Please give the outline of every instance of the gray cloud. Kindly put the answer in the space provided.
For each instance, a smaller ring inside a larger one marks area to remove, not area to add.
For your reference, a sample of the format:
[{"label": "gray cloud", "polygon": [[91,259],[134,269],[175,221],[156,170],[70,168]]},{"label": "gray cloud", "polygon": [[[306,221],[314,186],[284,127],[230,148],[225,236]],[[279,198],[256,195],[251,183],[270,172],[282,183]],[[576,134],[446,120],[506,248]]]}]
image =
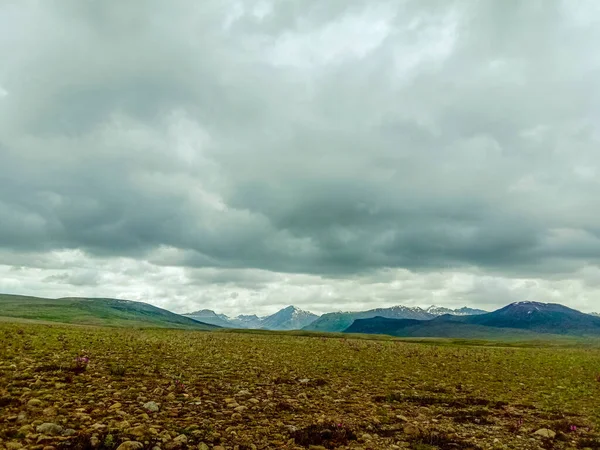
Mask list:
[{"label": "gray cloud", "polygon": [[[80,254],[64,274],[40,268],[39,278],[77,287],[136,279],[133,274],[109,281],[123,257],[161,275],[120,293],[144,297],[146,283],[162,283],[169,270],[183,270],[186,285],[219,286],[230,310],[262,304],[249,294],[229,295],[241,287],[275,305],[285,293],[273,288],[308,275],[311,288],[293,298],[321,310],[334,302],[319,287],[345,282],[370,287],[379,278],[391,286],[403,272],[417,278],[452,273],[496,277],[499,288],[479,288],[464,301],[502,303],[516,292],[510,280],[529,279],[552,283],[568,279],[581,284],[582,295],[597,284],[595,272],[600,254],[598,156],[600,103],[599,9],[595,2],[375,1],[203,2],[201,6],[186,0],[121,4],[71,1],[59,2],[7,2],[0,6],[0,27],[6,37],[0,43],[0,254],[15,257],[1,262],[30,270],[49,254]],[[199,301],[172,286],[151,297],[170,297],[173,307]],[[397,300],[428,301],[423,291],[391,291]],[[365,298],[347,303],[388,302],[388,294],[378,299],[365,292]],[[97,264],[105,272],[96,275],[77,267]]]}]

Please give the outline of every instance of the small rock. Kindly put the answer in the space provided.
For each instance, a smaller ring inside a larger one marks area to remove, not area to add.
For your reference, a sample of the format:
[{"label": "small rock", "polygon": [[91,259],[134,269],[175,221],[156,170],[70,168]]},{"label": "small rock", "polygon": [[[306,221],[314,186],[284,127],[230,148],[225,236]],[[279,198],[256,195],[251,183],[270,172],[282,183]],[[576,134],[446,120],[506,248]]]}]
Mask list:
[{"label": "small rock", "polygon": [[187,446],[188,439],[186,435],[182,434],[173,439],[172,441],[167,443],[165,447],[168,450],[174,450],[182,448]]},{"label": "small rock", "polygon": [[249,397],[251,395],[250,391],[246,390],[240,390],[236,395],[236,396],[243,397]]},{"label": "small rock", "polygon": [[130,429],[126,431],[129,434],[136,437],[144,437],[146,434],[146,429],[143,425],[139,425]]},{"label": "small rock", "polygon": [[39,433],[46,435],[52,436],[56,436],[61,434],[63,430],[63,427],[59,425],[52,423],[44,423],[38,426],[37,425],[36,431]]},{"label": "small rock", "polygon": [[126,441],[121,444],[117,449],[118,450],[140,450],[145,446],[141,443],[136,441]]},{"label": "small rock", "polygon": [[198,443],[198,450],[209,450],[209,448],[207,444],[203,442],[202,441],[199,445]]},{"label": "small rock", "polygon": [[172,441],[174,442],[183,444],[187,444],[188,440],[187,436],[183,434],[182,434],[178,436]]},{"label": "small rock", "polygon": [[38,399],[30,399],[27,404],[28,408],[36,408],[42,406],[42,401]]},{"label": "small rock", "polygon": [[420,434],[420,432],[418,428],[414,425],[410,424],[408,424],[403,427],[403,432],[408,436],[416,436]]},{"label": "small rock", "polygon": [[245,406],[239,406],[235,408],[234,411],[240,413],[246,410],[248,408]]},{"label": "small rock", "polygon": [[122,405],[121,403],[116,403],[114,404],[108,408],[110,412],[111,411],[121,409]]},{"label": "small rock", "polygon": [[159,410],[159,405],[153,401],[151,401],[146,403],[142,406],[148,411],[153,412],[158,412]]},{"label": "small rock", "polygon": [[96,448],[100,446],[101,442],[99,438],[95,435],[90,438],[90,445],[92,448]]},{"label": "small rock", "polygon": [[556,434],[554,431],[547,429],[543,428],[536,431],[534,434],[542,437],[551,439],[555,438]]},{"label": "small rock", "polygon": [[225,448],[219,445],[215,446],[214,445],[213,450],[225,450]]},{"label": "small rock", "polygon": [[5,445],[7,449],[8,450],[18,450],[24,447],[23,446],[21,443],[17,442],[7,442]]},{"label": "small rock", "polygon": [[56,408],[52,407],[48,407],[43,410],[43,415],[47,417],[54,417],[57,415],[57,411]]},{"label": "small rock", "polygon": [[66,437],[75,435],[76,434],[76,430],[72,429],[66,429],[62,431],[62,436],[66,436]]},{"label": "small rock", "polygon": [[43,450],[56,450],[54,446],[45,446],[44,445]]}]

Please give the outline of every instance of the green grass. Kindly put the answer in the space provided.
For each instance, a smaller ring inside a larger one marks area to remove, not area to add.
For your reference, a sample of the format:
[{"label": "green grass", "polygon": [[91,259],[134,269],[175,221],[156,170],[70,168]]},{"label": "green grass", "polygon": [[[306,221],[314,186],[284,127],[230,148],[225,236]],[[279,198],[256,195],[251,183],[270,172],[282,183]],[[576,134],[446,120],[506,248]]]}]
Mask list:
[{"label": "green grass", "polygon": [[204,329],[208,330],[216,328],[144,303],[110,299],[69,298],[53,299],[0,294],[0,316],[6,318],[85,325],[124,327],[156,327],[198,329]]}]

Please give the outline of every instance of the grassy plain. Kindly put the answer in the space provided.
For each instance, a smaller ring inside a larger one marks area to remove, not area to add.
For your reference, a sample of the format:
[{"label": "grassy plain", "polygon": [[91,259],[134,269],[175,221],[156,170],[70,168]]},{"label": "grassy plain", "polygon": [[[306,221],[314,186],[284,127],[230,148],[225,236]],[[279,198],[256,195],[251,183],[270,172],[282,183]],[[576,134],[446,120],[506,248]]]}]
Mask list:
[{"label": "grassy plain", "polygon": [[580,346],[571,341],[526,345],[444,340],[415,342],[387,339],[269,333],[206,332],[158,329],[131,329],[0,322],[0,449],[16,450],[21,446],[43,450],[70,448],[114,449],[126,441],[138,441],[144,448],[179,449],[316,449],[329,448],[382,449],[565,449],[600,448],[600,349],[594,345]]}]

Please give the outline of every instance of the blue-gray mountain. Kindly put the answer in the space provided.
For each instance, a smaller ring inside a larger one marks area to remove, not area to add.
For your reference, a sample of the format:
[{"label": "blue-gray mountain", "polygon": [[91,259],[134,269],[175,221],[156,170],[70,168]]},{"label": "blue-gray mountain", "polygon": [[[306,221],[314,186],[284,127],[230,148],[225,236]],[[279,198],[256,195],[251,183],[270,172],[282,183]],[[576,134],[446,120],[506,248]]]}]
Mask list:
[{"label": "blue-gray mountain", "polygon": [[431,320],[392,319],[383,317],[356,320],[344,331],[355,333],[386,334],[405,337],[487,338],[513,336],[530,336],[544,334],[550,334],[580,336],[600,336],[600,317],[580,312],[562,305],[533,302],[517,302],[490,313],[468,316],[460,316],[444,315]]},{"label": "blue-gray mountain", "polygon": [[202,310],[187,314],[184,316],[203,322],[229,328],[263,329],[274,330],[288,330],[301,329],[316,320],[319,316],[310,312],[302,310],[293,306],[289,306],[284,308],[272,315],[264,317],[259,317],[255,315],[241,315],[231,318],[222,314],[218,314],[211,310]]},{"label": "blue-gray mountain", "polygon": [[350,326],[358,318],[371,318],[379,316],[394,318],[407,318],[428,320],[445,314],[460,315],[458,316],[486,313],[482,310],[464,307],[457,309],[452,309],[436,306],[431,306],[425,309],[418,307],[395,306],[388,308],[379,308],[366,311],[352,312],[342,312],[328,313],[320,316],[293,306],[289,306],[272,315],[260,318],[256,315],[241,315],[234,317],[229,317],[223,314],[218,314],[211,310],[205,309],[183,315],[199,321],[227,328],[286,330],[302,329],[312,331],[341,332]]},{"label": "blue-gray mountain", "polygon": [[464,307],[459,309],[452,309],[435,306],[431,306],[425,309],[418,307],[395,306],[388,308],[379,308],[366,311],[352,312],[338,312],[325,314],[309,325],[304,328],[304,330],[330,332],[342,332],[352,325],[355,320],[360,319],[366,319],[378,317],[397,319],[406,319],[429,320],[439,316],[447,314],[459,316],[482,314],[487,312],[486,311]]}]

